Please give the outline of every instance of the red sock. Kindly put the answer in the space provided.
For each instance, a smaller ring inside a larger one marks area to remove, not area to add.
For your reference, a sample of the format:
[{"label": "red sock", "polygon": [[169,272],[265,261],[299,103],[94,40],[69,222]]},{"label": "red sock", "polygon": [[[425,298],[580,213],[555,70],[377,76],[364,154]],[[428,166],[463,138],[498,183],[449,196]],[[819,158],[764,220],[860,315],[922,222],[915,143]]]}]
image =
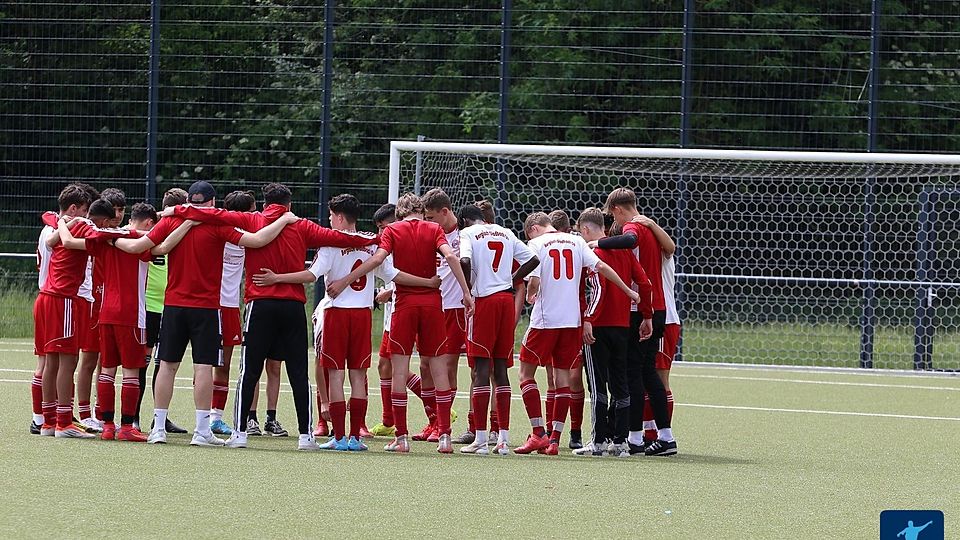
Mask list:
[{"label": "red sock", "polygon": [[[510,412],[512,396],[512,391],[510,385],[504,386],[497,386],[495,391],[496,407],[496,415],[497,425],[494,429],[493,420],[494,412],[491,413],[491,429],[504,430],[508,430],[510,423]],[[539,404],[539,398],[535,401]]]},{"label": "red sock", "polygon": [[653,441],[657,439],[657,429],[649,395],[645,393],[644,400],[645,398],[643,414],[644,439],[648,441]]},{"label": "red sock", "polygon": [[415,374],[410,373],[406,382],[406,387],[418,397],[422,399],[422,392],[421,377]]},{"label": "red sock", "polygon": [[346,403],[343,401],[332,401],[330,404],[330,411],[333,428],[333,436],[338,440],[343,438],[345,434]]},{"label": "red sock", "polygon": [[360,429],[364,424],[368,401],[367,399],[355,398],[351,397],[349,401],[350,403],[350,430],[349,435],[352,437],[360,438]]},{"label": "red sock", "polygon": [[212,403],[211,408],[213,409],[224,410],[227,400],[229,385],[229,381],[224,382],[214,382],[213,386]]},{"label": "red sock", "polygon": [[78,401],[78,408],[79,416],[81,420],[87,419],[91,417],[91,408],[90,403],[87,399],[87,401]]},{"label": "red sock", "polygon": [[382,417],[381,421],[383,425],[388,427],[394,425],[391,397],[392,389],[392,379],[388,378],[386,379],[380,378],[380,389],[382,408]]},{"label": "red sock", "polygon": [[672,425],[672,421],[674,409],[674,398],[671,390],[666,391],[667,397],[667,407],[668,419]]},{"label": "red sock", "polygon": [[65,402],[61,402],[58,400],[56,407],[56,427],[59,429],[64,429],[68,428],[72,425],[73,407],[72,399]]},{"label": "red sock", "polygon": [[421,400],[423,401],[424,411],[431,423],[435,420],[437,412],[437,407],[436,392],[434,388],[422,388]]},{"label": "red sock", "polygon": [[318,417],[318,425],[321,423],[326,424],[326,419],[325,421],[320,413],[323,409],[322,404],[322,399],[319,390],[316,394],[317,409]]},{"label": "red sock", "polygon": [[544,412],[546,423],[546,428],[548,433],[551,431],[554,419],[554,414],[556,398],[556,389],[552,390],[548,388],[546,396]]},{"label": "red sock", "polygon": [[401,393],[393,392],[391,395],[394,420],[394,424],[396,428],[396,436],[407,435],[407,396],[405,391]]},{"label": "red sock", "polygon": [[437,425],[440,435],[451,434],[450,415],[450,411],[452,407],[453,395],[453,390],[447,390],[437,390],[436,400],[437,406],[436,412],[437,416]]},{"label": "red sock", "polygon": [[570,404],[571,399],[569,387],[559,387],[556,391],[551,438],[552,441],[559,441]]},{"label": "red sock", "polygon": [[137,406],[139,399],[139,378],[135,376],[133,377],[122,377],[120,405],[122,425],[132,424],[133,419],[136,414]]},{"label": "red sock", "polygon": [[584,409],[585,395],[583,391],[571,392],[570,411],[570,420],[571,430],[581,430],[583,418]]},{"label": "red sock", "polygon": [[540,406],[540,394],[535,380],[531,379],[525,381],[521,381],[520,386],[522,397],[526,411],[535,435],[539,436],[543,436],[545,432]]},{"label": "red sock", "polygon": [[477,429],[477,424],[475,420],[475,414],[476,408],[474,396],[475,388],[471,390],[471,394],[469,402],[469,408],[467,416],[468,422],[468,432],[475,433]]},{"label": "red sock", "polygon": [[115,376],[106,374],[101,372],[97,380],[97,387],[98,400],[101,406],[101,416],[109,420],[113,420],[116,404]]},{"label": "red sock", "polygon": [[42,376],[34,375],[31,384],[32,404],[33,414],[38,415],[43,414],[42,385]]},{"label": "red sock", "polygon": [[474,388],[472,394],[472,404],[474,412],[475,424],[471,431],[486,431],[487,426],[486,422],[488,409],[490,404],[491,387],[488,385]]},{"label": "red sock", "polygon": [[94,416],[97,420],[101,420],[102,422],[102,412],[99,394],[97,397],[97,401],[94,407]]},{"label": "red sock", "polygon": [[55,401],[51,402],[42,402],[41,407],[42,413],[44,417],[44,426],[55,427],[57,419],[56,412],[57,407]]},{"label": "red sock", "polygon": [[491,409],[489,417],[490,423],[490,431],[495,432],[499,431],[500,427],[497,411],[499,405],[498,401],[494,401],[494,407]]}]

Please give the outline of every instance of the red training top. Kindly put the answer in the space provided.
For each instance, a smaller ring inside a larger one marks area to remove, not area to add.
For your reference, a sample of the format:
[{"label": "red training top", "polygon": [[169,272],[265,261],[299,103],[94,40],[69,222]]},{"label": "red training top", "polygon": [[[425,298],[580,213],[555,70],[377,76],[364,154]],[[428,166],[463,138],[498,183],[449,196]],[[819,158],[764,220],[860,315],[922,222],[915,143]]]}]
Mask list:
[{"label": "red training top", "polygon": [[635,246],[637,259],[643,268],[653,288],[653,310],[663,312],[666,308],[662,284],[662,272],[661,268],[662,260],[661,248],[652,231],[647,227],[635,222],[628,222],[623,227],[623,234],[632,233],[638,238]]},{"label": "red training top", "polygon": [[[418,219],[405,219],[389,224],[381,235],[379,247],[393,255],[393,264],[396,269],[418,277],[429,279],[437,274],[436,255],[439,251],[440,246],[448,244],[445,234],[439,224]],[[441,294],[439,289],[407,286],[397,284],[395,309],[412,306],[431,306],[442,307]]]},{"label": "red training top", "polygon": [[[631,300],[626,294],[599,273],[595,273],[590,276],[594,289],[594,295],[586,310],[585,320],[597,327],[630,327]],[[594,250],[600,259],[614,270],[625,283],[635,282],[639,290],[640,300],[638,304],[639,312],[646,318],[652,318],[652,286],[643,268],[631,252],[624,250],[606,250],[598,248]]]}]

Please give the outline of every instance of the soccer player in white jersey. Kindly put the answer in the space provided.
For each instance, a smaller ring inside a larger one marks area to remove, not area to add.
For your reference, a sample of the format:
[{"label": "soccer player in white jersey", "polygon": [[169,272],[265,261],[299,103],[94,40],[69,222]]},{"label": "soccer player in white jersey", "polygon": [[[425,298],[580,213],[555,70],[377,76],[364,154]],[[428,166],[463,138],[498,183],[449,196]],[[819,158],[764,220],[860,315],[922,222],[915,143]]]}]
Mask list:
[{"label": "soccer player in white jersey", "polygon": [[[42,290],[49,271],[50,259],[53,253],[52,247],[47,245],[47,241],[50,236],[57,233],[58,221],[58,213],[47,211],[41,217],[43,224],[38,240],[37,252],[38,288]],[[43,413],[43,397],[42,384],[45,361],[45,355],[41,352],[35,352],[37,359],[37,365],[31,383],[32,407],[32,421],[29,429],[31,434],[39,435],[44,422]]]},{"label": "soccer player in white jersey", "polygon": [[[375,275],[387,282],[396,281],[403,285],[435,288],[439,286],[438,278],[429,279],[416,277],[398,271],[386,260],[383,265],[354,281],[335,298],[331,299],[323,314],[323,326],[320,361],[328,370],[329,405],[334,436],[320,449],[344,451],[364,451],[368,447],[361,441],[360,430],[364,423],[367,406],[366,373],[371,361],[371,322],[375,288],[373,279]],[[376,244],[367,247],[349,248],[324,247],[319,249],[310,268],[302,272],[278,275],[268,271],[254,276],[254,284],[268,286],[277,283],[299,283],[324,277],[328,283],[345,277],[371,257],[377,250]],[[361,211],[360,202],[352,195],[342,193],[329,201],[331,226],[336,230],[358,234],[355,227]],[[343,388],[348,369],[351,388],[349,433],[346,426],[347,405]]]},{"label": "soccer player in white jersey", "polygon": [[[514,346],[514,332],[516,320],[514,310],[513,283],[526,277],[540,263],[533,253],[508,229],[486,222],[480,209],[475,205],[467,205],[460,210],[459,219],[466,226],[460,233],[460,256],[461,265],[475,299],[475,311],[468,321],[467,349],[474,363],[471,397],[475,431],[475,440],[460,449],[462,453],[488,454],[486,420],[491,394],[490,379],[492,362],[496,387],[495,396],[497,415],[500,425],[495,452],[501,455],[508,455],[511,390],[507,370],[507,363]],[[520,265],[516,272],[511,272],[514,261]]]},{"label": "soccer player in white jersey", "polygon": [[[670,370],[676,353],[681,333],[681,324],[675,296],[675,288],[676,284],[674,254],[676,250],[676,244],[668,234],[652,219],[641,214],[632,220],[650,229],[660,246],[662,258],[661,270],[663,294],[666,308],[666,315],[663,335],[660,340],[655,362],[656,371],[663,383],[667,397],[667,413],[672,425],[674,406],[674,399],[669,383]],[[648,442],[656,441],[658,433],[652,407],[647,399],[644,409],[644,440]]]},{"label": "soccer player in white jersey", "polygon": [[[521,348],[520,383],[523,401],[533,429],[525,444],[514,451],[525,455],[535,451],[550,455],[557,455],[560,436],[570,402],[570,379],[575,374],[582,346],[580,296],[582,271],[588,269],[600,273],[636,302],[640,296],[623,282],[616,272],[602,262],[581,237],[559,232],[553,227],[548,214],[537,212],[527,217],[524,228],[530,250],[541,260],[540,264],[530,275],[527,298],[532,305],[530,324]],[[552,362],[557,389],[552,429],[548,438],[543,422],[540,405],[540,394],[534,378],[537,366],[544,366]]]}]

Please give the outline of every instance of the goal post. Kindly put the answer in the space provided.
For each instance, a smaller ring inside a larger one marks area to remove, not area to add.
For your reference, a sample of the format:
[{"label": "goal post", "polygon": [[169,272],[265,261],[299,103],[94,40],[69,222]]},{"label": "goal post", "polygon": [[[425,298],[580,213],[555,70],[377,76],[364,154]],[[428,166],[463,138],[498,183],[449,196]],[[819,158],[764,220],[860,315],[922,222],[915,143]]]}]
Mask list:
[{"label": "goal post", "polygon": [[611,189],[624,185],[637,192],[640,211],[658,221],[676,240],[677,293],[684,321],[684,360],[755,364],[960,370],[960,196],[960,155],[525,145],[395,141],[390,146],[389,197],[394,203],[401,192],[443,188],[456,207],[482,199],[493,202],[500,223],[520,233],[524,217],[532,211],[565,210],[574,221],[583,208],[602,205]]}]

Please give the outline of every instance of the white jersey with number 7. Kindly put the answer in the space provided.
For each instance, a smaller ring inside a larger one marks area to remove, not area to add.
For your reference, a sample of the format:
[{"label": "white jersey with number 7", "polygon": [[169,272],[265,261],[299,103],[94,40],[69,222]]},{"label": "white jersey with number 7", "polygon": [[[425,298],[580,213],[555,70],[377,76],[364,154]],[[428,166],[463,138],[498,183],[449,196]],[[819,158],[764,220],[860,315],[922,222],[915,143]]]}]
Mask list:
[{"label": "white jersey with number 7", "polygon": [[472,294],[478,299],[498,292],[509,291],[512,287],[512,264],[514,260],[521,265],[529,261],[534,256],[529,248],[519,240],[513,232],[496,224],[477,224],[463,229],[460,233],[460,258],[470,258],[471,270]]}]

